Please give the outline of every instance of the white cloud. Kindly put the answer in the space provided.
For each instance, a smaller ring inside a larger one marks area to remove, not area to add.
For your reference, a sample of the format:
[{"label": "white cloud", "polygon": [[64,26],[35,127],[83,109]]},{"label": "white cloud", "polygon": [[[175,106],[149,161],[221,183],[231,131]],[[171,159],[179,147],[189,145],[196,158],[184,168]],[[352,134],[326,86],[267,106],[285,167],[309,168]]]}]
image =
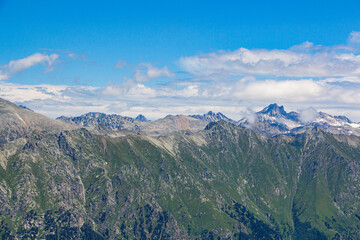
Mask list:
[{"label": "white cloud", "polygon": [[[277,49],[270,50],[262,49],[249,49],[241,48],[235,51],[223,51],[181,58],[182,68],[194,75],[189,78],[172,80],[176,75],[165,66],[157,67],[149,63],[141,63],[134,67],[134,75],[119,84],[113,84],[102,87],[70,86],[38,85],[23,85],[0,82],[0,97],[22,104],[51,117],[56,117],[63,114],[76,116],[91,111],[98,111],[108,113],[115,113],[134,117],[141,113],[151,119],[163,117],[169,114],[201,114],[211,110],[215,112],[219,111],[237,121],[244,116],[253,116],[253,111],[258,110],[273,102],[284,104],[287,110],[301,109],[301,116],[305,121],[314,117],[314,111],[311,106],[334,115],[345,113],[353,120],[360,121],[360,55],[350,46],[336,46],[328,47],[306,42],[285,50]],[[58,57],[57,55],[35,54],[26,58],[13,61],[4,66],[0,67],[0,80],[7,80],[15,71],[22,71],[37,64],[44,64],[50,69]],[[171,82],[167,83],[156,84],[159,78],[170,78]],[[125,62],[119,61],[117,67],[124,66]],[[71,58],[77,58],[77,55],[65,55]]]},{"label": "white cloud", "polygon": [[189,85],[180,92],[180,95],[184,97],[194,97],[199,96],[199,87],[195,85]]},{"label": "white cloud", "polygon": [[320,99],[323,97],[326,90],[324,84],[316,82],[312,80],[286,80],[282,81],[270,80],[264,80],[266,81],[261,81],[245,83],[241,81],[238,82],[233,90],[233,96],[239,99],[244,100],[248,100],[267,101],[271,102],[276,101],[286,101],[291,102],[295,101],[297,102],[308,101],[314,99]]},{"label": "white cloud", "polygon": [[11,77],[10,76],[9,73],[5,72],[0,70],[0,81],[7,80]]},{"label": "white cloud", "polygon": [[349,76],[347,77],[336,77],[332,78],[332,77],[319,80],[320,82],[331,83],[341,83],[345,82],[356,83],[360,83],[360,77],[358,76]]},{"label": "white cloud", "polygon": [[305,52],[324,51],[328,51],[332,52],[337,51],[351,51],[349,52],[356,50],[356,49],[348,45],[339,45],[331,46],[315,45],[314,43],[307,41],[304,42],[298,45],[295,45],[289,48],[289,50],[296,52]]},{"label": "white cloud", "polygon": [[338,46],[330,48],[329,47],[315,46],[309,42],[284,50],[276,49],[272,50],[262,49],[249,49],[243,48],[233,51],[221,51],[205,54],[180,58],[180,63],[183,68],[190,73],[196,75],[207,75],[223,73],[229,75],[261,75],[274,76],[297,77],[323,77],[346,76],[354,76],[360,74],[360,55],[355,54],[350,51],[352,48],[344,46],[345,47]]},{"label": "white cloud", "polygon": [[16,60],[12,60],[7,64],[0,67],[4,69],[0,71],[0,81],[10,79],[13,74],[23,71],[29,68],[39,64],[43,64],[47,66],[46,72],[50,72],[50,71],[54,70],[54,62],[58,59],[59,55],[54,53],[49,55],[40,53],[36,53],[34,54],[29,56],[21,59]]},{"label": "white cloud", "polygon": [[116,97],[117,99],[121,99],[125,97],[127,98],[136,99],[136,98],[140,99],[151,98],[157,96],[162,90],[159,91],[145,85],[145,83],[163,77],[174,77],[175,75],[173,72],[169,71],[167,67],[159,68],[155,67],[149,63],[140,63],[137,67],[132,77],[128,79],[123,83],[119,85],[111,84],[102,89],[101,93],[105,96]]},{"label": "white cloud", "polygon": [[109,85],[102,89],[101,94],[105,95],[103,96],[108,96],[113,97],[117,99],[122,99],[126,98],[131,99],[140,99],[155,97],[156,95],[155,90],[140,83],[131,84],[127,83],[120,85]]},{"label": "white cloud", "polygon": [[137,69],[136,68],[135,73],[133,76],[129,81],[139,83],[151,81],[151,80],[163,77],[175,77],[174,73],[168,70],[167,66],[166,66],[162,68],[158,68],[149,63],[141,63]]},{"label": "white cloud", "polygon": [[147,69],[146,76],[147,74],[148,78],[153,79],[163,77],[173,77],[176,75],[173,72],[169,71],[167,66],[166,66],[162,68],[157,68],[150,64],[146,64]]},{"label": "white cloud", "polygon": [[315,120],[319,115],[318,111],[314,108],[312,107],[308,107],[310,108],[307,108],[299,110],[300,116],[301,121],[306,122],[310,122]]},{"label": "white cloud", "polygon": [[35,65],[40,64],[47,64],[49,68],[50,67],[52,66],[54,62],[59,56],[58,54],[54,54],[48,55],[46,54],[36,53],[32,55],[18,60],[13,60],[9,62],[8,67],[11,73],[16,73],[27,69]]},{"label": "white cloud", "polygon": [[350,43],[360,43],[360,32],[354,31],[352,31],[349,36],[348,41]]},{"label": "white cloud", "polygon": [[[325,82],[321,82],[309,79],[301,80],[265,80],[261,81],[250,78],[246,78],[220,85],[216,81],[203,85],[190,84],[182,88],[172,88],[168,86],[155,87],[147,86],[141,83],[129,85],[123,85],[100,87],[72,86],[37,85],[25,85],[6,83],[0,83],[0,96],[11,101],[22,104],[51,117],[56,117],[60,115],[70,115],[75,116],[92,111],[98,111],[108,113],[115,113],[134,117],[141,113],[153,120],[171,114],[201,114],[211,110],[221,112],[236,120],[252,114],[252,110],[257,110],[273,102],[284,104],[287,109],[303,109],[313,106],[319,110],[330,109],[333,115],[337,105],[344,109],[354,109],[354,114],[347,115],[356,121],[360,121],[360,116],[355,114],[358,109],[360,113],[360,86],[346,87]],[[304,110],[305,118],[311,116]]]},{"label": "white cloud", "polygon": [[56,101],[65,101],[70,98],[63,95],[63,91],[65,91],[68,86],[50,85],[23,85],[8,83],[0,83],[0,96],[14,102],[23,102],[37,100],[45,100],[52,99]]},{"label": "white cloud", "polygon": [[150,87],[148,87],[143,84],[136,84],[136,85],[128,90],[128,95],[139,98],[147,98],[156,96],[156,94],[155,90]]}]

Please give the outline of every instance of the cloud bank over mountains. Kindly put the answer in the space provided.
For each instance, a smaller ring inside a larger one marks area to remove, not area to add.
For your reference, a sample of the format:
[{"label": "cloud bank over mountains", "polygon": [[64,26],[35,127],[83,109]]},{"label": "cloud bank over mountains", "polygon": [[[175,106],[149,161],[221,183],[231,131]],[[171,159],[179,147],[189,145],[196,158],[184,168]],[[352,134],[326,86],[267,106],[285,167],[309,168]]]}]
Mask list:
[{"label": "cloud bank over mountains", "polygon": [[[283,104],[293,110],[303,109],[311,117],[314,110],[309,107],[314,107],[319,110],[323,110],[335,115],[346,114],[355,121],[360,121],[360,55],[357,47],[360,42],[360,32],[352,32],[348,39],[348,45],[330,46],[321,46],[308,42],[285,49],[250,49],[242,48],[232,51],[221,50],[209,53],[181,57],[178,61],[179,71],[171,71],[168,66],[159,66],[149,63],[140,63],[132,68],[133,74],[119,82],[110,82],[105,86],[53,85],[49,84],[35,85],[14,84],[10,81],[16,74],[40,64],[44,65],[44,74],[55,69],[56,64],[62,57],[61,53],[37,53],[21,59],[11,60],[4,65],[0,66],[0,97],[25,105],[41,113],[54,117],[61,115],[77,115],[91,111],[96,111],[134,116],[141,113],[150,118],[154,119],[170,114],[191,114],[200,113],[211,110],[220,111],[235,119],[239,119],[243,116],[272,102]],[[120,69],[129,65],[123,60],[113,63],[114,69]],[[66,71],[66,69],[56,69],[56,71]]]}]

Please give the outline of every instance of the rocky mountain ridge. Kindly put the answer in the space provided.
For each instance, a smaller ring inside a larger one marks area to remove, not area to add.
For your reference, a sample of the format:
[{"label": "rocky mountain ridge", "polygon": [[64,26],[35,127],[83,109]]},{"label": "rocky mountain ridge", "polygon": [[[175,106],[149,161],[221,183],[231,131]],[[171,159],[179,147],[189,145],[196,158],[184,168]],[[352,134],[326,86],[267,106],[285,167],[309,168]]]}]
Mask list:
[{"label": "rocky mountain ridge", "polygon": [[313,109],[309,109],[311,118],[304,116],[309,113],[286,112],[283,106],[279,106],[274,103],[255,113],[251,119],[246,117],[238,121],[230,119],[220,112],[216,113],[211,111],[205,114],[184,116],[185,115],[170,115],[165,118],[150,122],[142,114],[135,118],[125,117],[115,114],[109,115],[101,113],[90,113],[77,117],[59,117],[58,119],[80,126],[87,127],[93,127],[99,125],[103,125],[106,129],[114,131],[125,130],[136,132],[141,132],[156,135],[167,134],[172,132],[185,130],[196,131],[202,130],[208,123],[222,120],[236,125],[249,128],[257,132],[268,136],[285,135],[295,135],[303,132],[313,127],[319,127],[328,132],[336,134],[343,134],[360,136],[360,123],[351,122],[346,116],[334,116],[321,112],[317,112]]},{"label": "rocky mountain ridge", "polygon": [[217,113],[210,111],[208,113],[201,115],[190,115],[188,116],[194,118],[207,122],[216,122],[222,120],[232,123],[236,123],[237,122],[227,117],[223,114],[219,112]]},{"label": "rocky mountain ridge", "polygon": [[314,109],[306,109],[304,113],[292,112],[287,113],[283,106],[279,106],[275,103],[273,103],[253,115],[255,119],[251,122],[248,118],[244,118],[239,121],[237,125],[251,128],[255,131],[269,136],[273,136],[281,134],[284,135],[294,135],[305,132],[308,129],[314,127],[319,127],[324,130],[331,133],[340,134],[355,135],[360,136],[360,124],[350,121],[346,116],[333,116],[323,112],[318,112]]},{"label": "rocky mountain ridge", "polygon": [[[52,120],[7,102],[0,104],[1,119],[0,132],[10,126],[13,130],[25,124],[28,130],[0,144],[0,235],[2,239],[359,239],[360,225],[360,161],[360,138],[356,136],[330,134],[319,127],[309,128],[303,133],[292,136],[281,135],[270,137],[257,133],[250,129],[234,125],[223,120],[208,123],[202,131],[178,131],[163,135],[129,134],[119,137],[94,134],[87,128],[81,128],[59,121]],[[167,116],[164,121],[174,123],[181,128],[191,128],[190,116]],[[16,115],[20,116],[24,123]]]},{"label": "rocky mountain ridge", "polygon": [[[207,124],[207,122],[198,119],[183,115],[169,115],[164,118],[153,121],[148,121],[145,116],[139,115],[137,118],[125,117],[115,114],[108,115],[103,113],[96,113],[92,112],[76,117],[68,117],[62,116],[56,119],[61,120],[71,124],[87,128],[91,131],[98,134],[110,134],[117,136],[114,132],[116,131],[126,135],[129,131],[135,133],[142,133],[150,135],[162,135],[177,131],[198,131],[204,129]],[[112,131],[109,133],[108,130]]]}]

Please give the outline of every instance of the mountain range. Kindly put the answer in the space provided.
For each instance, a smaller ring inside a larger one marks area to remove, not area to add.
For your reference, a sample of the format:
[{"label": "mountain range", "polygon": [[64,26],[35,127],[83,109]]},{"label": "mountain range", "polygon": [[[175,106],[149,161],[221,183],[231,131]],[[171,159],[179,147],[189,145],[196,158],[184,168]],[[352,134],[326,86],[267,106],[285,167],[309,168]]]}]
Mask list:
[{"label": "mountain range", "polygon": [[[312,119],[306,119],[298,113],[286,113],[283,107],[273,104],[254,115],[253,119],[232,120],[221,114],[209,113],[204,115],[186,116],[182,115],[170,116],[152,122],[113,115],[91,113],[75,118],[64,118],[53,120],[0,98],[0,235],[2,239],[360,239],[360,137],[350,133],[357,125],[346,118],[319,113]],[[335,126],[349,131],[332,132]]]},{"label": "mountain range", "polygon": [[208,113],[200,115],[188,115],[190,116],[178,115],[174,116],[170,115],[164,118],[152,122],[147,120],[142,114],[135,118],[125,117],[116,114],[108,115],[101,113],[90,113],[75,117],[68,117],[62,116],[58,118],[72,124],[92,128],[96,126],[101,125],[110,130],[127,130],[135,132],[142,132],[153,135],[165,134],[176,131],[183,130],[197,131],[203,129],[209,122],[225,121],[238,126],[249,128],[259,133],[270,136],[283,135],[294,135],[305,132],[306,130],[314,127],[318,127],[330,133],[339,134],[355,135],[360,136],[360,124],[350,121],[346,116],[333,116],[322,112],[318,112],[314,109],[305,109],[302,113],[294,112],[286,112],[283,106],[279,106],[274,103],[255,113],[250,117],[243,118],[237,121],[229,118],[220,112],[216,113],[209,111]]}]

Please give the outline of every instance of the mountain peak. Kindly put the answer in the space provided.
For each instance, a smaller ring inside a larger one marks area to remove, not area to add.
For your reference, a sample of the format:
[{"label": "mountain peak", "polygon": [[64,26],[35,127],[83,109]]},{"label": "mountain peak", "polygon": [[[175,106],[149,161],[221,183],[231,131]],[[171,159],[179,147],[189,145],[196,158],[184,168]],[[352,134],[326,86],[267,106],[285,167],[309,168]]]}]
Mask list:
[{"label": "mountain peak", "polygon": [[220,112],[216,113],[212,111],[210,111],[205,114],[199,115],[189,115],[190,117],[198,119],[203,121],[210,122],[216,122],[222,120],[224,120],[228,122],[234,122],[234,121],[230,119]]},{"label": "mountain peak", "polygon": [[276,104],[278,103],[273,103],[266,107],[258,113],[267,114],[271,116],[278,116],[285,115],[287,114],[282,105],[280,106]]},{"label": "mountain peak", "polygon": [[0,127],[8,129],[11,133],[10,137],[6,132],[7,130],[0,132],[0,139],[2,139],[2,143],[24,136],[24,134],[34,130],[54,132],[58,132],[78,128],[63,122],[51,119],[26,108],[19,106],[8,101],[4,99],[0,98]]},{"label": "mountain peak", "polygon": [[206,114],[203,115],[205,116],[206,115],[216,117],[221,119],[225,117],[226,119],[226,116],[220,112],[214,113],[216,112],[210,111]]},{"label": "mountain peak", "polygon": [[140,114],[134,119],[144,122],[150,121],[144,116],[145,115]]}]

